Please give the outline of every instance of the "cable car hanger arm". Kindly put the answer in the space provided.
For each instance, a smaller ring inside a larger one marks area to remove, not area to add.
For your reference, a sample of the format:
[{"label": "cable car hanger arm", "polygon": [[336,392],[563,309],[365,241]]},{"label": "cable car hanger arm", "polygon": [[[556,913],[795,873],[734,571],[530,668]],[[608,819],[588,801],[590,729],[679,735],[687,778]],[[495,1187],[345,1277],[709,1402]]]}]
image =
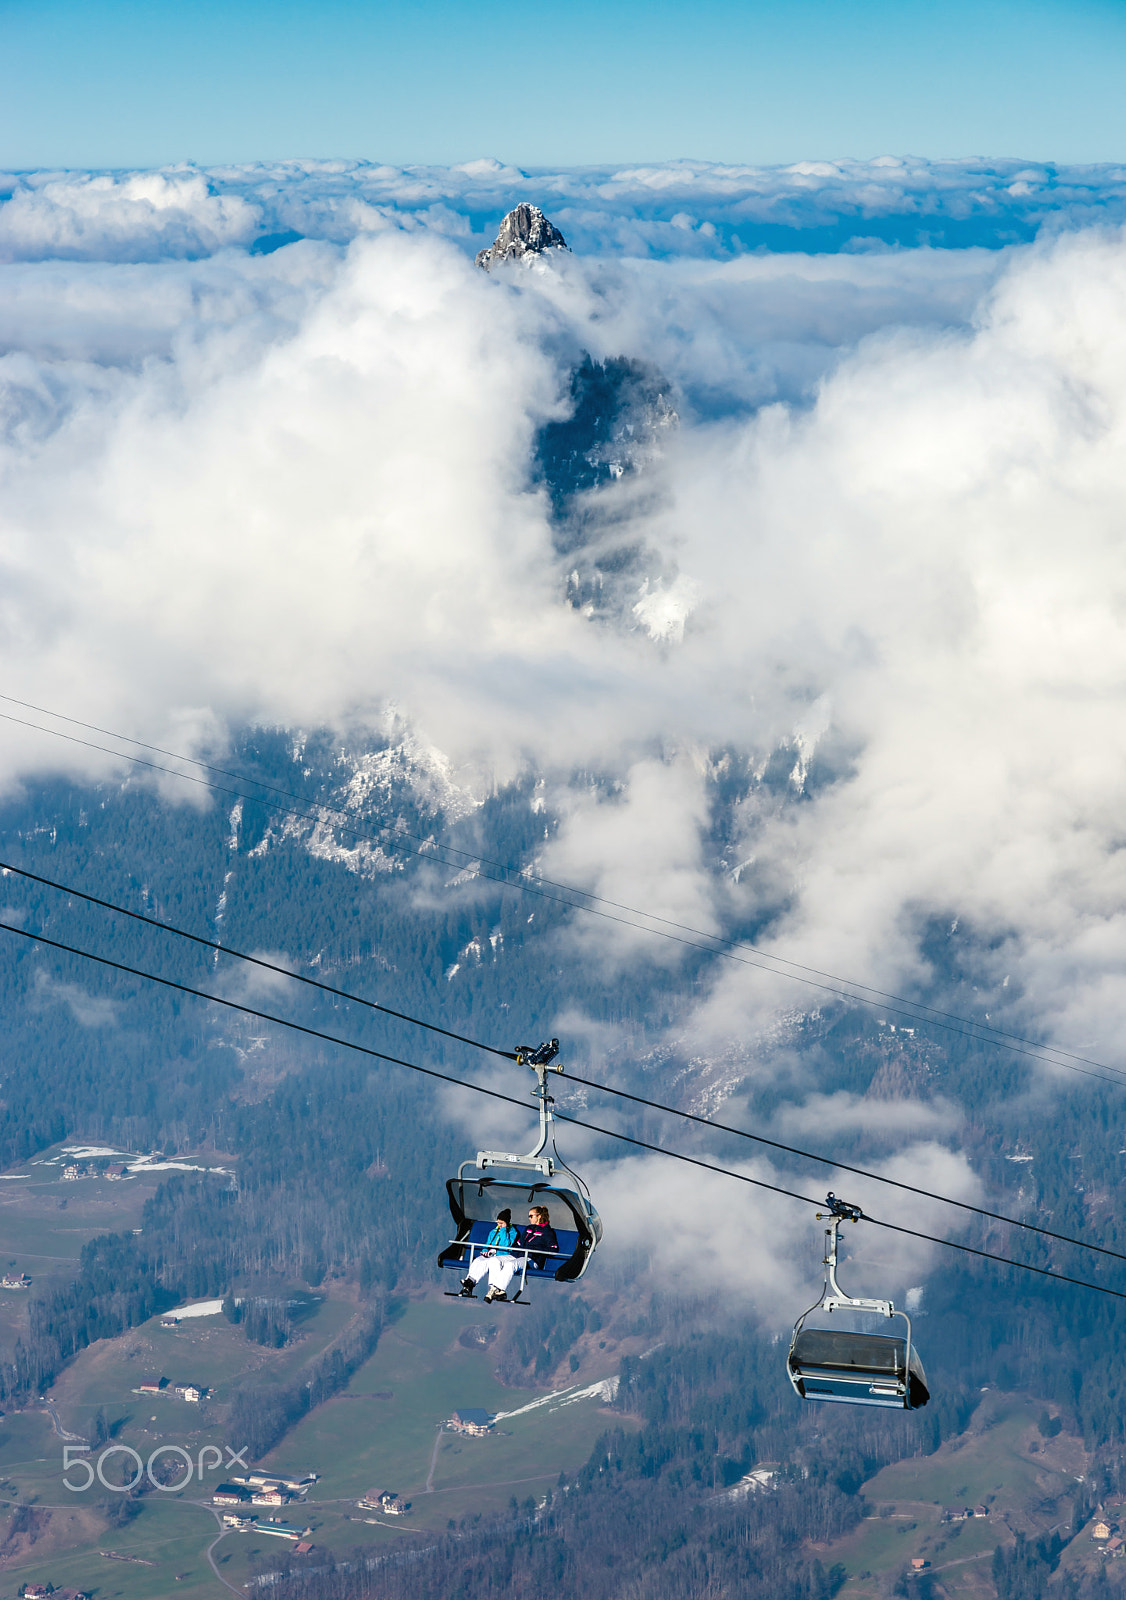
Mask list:
[{"label": "cable car hanger arm", "polygon": [[477,1151],[476,1166],[482,1170],[498,1166],[535,1170],[547,1178],[554,1175],[556,1160],[543,1154],[550,1138],[554,1146],[552,1131],[554,1118],[550,1109],[554,1102],[547,1089],[546,1076],[549,1066],[553,1065],[556,1072],[563,1073],[563,1064],[557,1060],[559,1040],[553,1038],[535,1047],[520,1044],[513,1053],[518,1064],[528,1066],[536,1076],[538,1086],[531,1092],[538,1101],[539,1113],[539,1138],[534,1148],[525,1155],[492,1151]]},{"label": "cable car hanger arm", "polygon": [[[860,1207],[840,1199],[830,1190],[825,1203],[828,1208],[829,1226],[825,1231],[825,1254],[823,1259],[825,1278],[820,1307],[829,1312],[838,1309],[851,1309],[878,1313],[891,1318],[895,1313],[894,1303],[890,1300],[849,1296],[840,1288],[836,1275],[838,1263],[838,1239],[841,1222],[866,1220]],[[817,1220],[824,1220],[826,1213],[818,1211],[816,1215]]]}]

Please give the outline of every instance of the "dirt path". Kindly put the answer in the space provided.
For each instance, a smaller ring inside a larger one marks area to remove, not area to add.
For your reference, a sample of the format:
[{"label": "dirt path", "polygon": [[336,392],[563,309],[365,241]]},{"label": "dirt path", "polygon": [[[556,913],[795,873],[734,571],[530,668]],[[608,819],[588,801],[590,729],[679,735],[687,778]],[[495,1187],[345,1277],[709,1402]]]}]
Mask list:
[{"label": "dirt path", "polygon": [[487,1483],[464,1484],[454,1485],[447,1489],[431,1491],[435,1493],[456,1493],[469,1489],[507,1487],[520,1484],[540,1482],[547,1480],[557,1480],[560,1473],[556,1470],[512,1480],[498,1480]]},{"label": "dirt path", "polygon": [[86,1439],[81,1435],[65,1430],[62,1425],[53,1401],[45,1400],[44,1407],[51,1420],[54,1434],[67,1443],[87,1444]]},{"label": "dirt path", "polygon": [[993,1551],[983,1551],[976,1555],[936,1564],[927,1569],[928,1572],[935,1572],[992,1557]]},{"label": "dirt path", "polygon": [[[223,1527],[219,1514],[214,1512],[213,1508],[207,1507],[216,1518],[219,1523],[219,1530],[216,1536],[207,1547],[206,1552],[207,1560],[218,1582],[231,1592],[240,1596],[241,1600],[245,1600],[245,1590],[232,1584],[222,1575],[214,1558],[213,1551],[229,1530]],[[202,1502],[193,1502],[198,1505]]]}]

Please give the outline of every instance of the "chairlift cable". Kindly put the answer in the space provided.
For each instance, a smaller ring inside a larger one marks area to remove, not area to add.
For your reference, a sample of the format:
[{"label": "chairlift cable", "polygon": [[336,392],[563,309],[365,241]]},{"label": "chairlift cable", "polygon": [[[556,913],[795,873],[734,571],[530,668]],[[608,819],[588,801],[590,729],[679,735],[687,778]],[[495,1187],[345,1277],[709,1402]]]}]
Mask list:
[{"label": "chairlift cable", "polygon": [[[952,1032],[963,1037],[1111,1083],[1126,1082],[1124,1070],[983,1023],[777,956],[741,939],[733,941],[541,876],[532,884],[525,870],[396,828],[390,841],[393,845],[423,859],[441,860],[438,850],[504,874],[481,873],[489,881],[659,937],[818,989],[833,996]],[[307,802],[287,790],[252,777],[118,733],[1,693],[3,700],[214,773],[233,778],[313,808],[301,811],[238,790],[2,712],[1,719],[139,766],[307,821],[320,821],[325,813],[342,819],[347,825],[340,830],[354,839],[373,839],[386,846],[389,838],[356,827],[350,813],[319,801]],[[599,908],[606,905],[649,920],[638,923]],[[753,961],[736,953],[747,949],[763,959]],[[563,890],[566,894],[550,894],[536,883]],[[401,842],[413,838],[423,848],[413,849]],[[665,929],[677,929],[695,936],[688,939]],[[805,973],[833,980],[826,984]]]},{"label": "chairlift cable", "polygon": [[864,1211],[860,1219],[881,1227],[932,1243],[944,1244],[951,1248],[989,1260],[1060,1281],[1088,1288],[1120,1298],[1126,1299],[1126,1292],[1117,1291],[1044,1268],[1014,1261],[998,1254],[948,1240],[878,1218],[873,1217]]},{"label": "chairlift cable", "polygon": [[963,1201],[832,1158],[827,1157],[680,1109],[647,1099],[621,1089],[579,1077],[568,1072],[567,1077],[570,1081],[710,1128],[764,1145],[784,1153],[821,1163],[906,1192],[954,1206],[982,1217],[1003,1223],[1119,1260],[1126,1261],[1126,1254]]},{"label": "chairlift cable", "polygon": [[[406,1060],[321,1030],[114,960],[47,937],[39,933],[0,921],[0,930],[99,965],[220,1006],[387,1063],[526,1109],[525,1102],[515,1097]],[[639,1148],[814,1206],[823,1206],[825,1202],[686,1154],[593,1123],[567,1113],[554,1112],[559,1120]],[[949,1248],[1126,1301],[1126,1291],[1120,1291],[986,1251],[879,1219],[863,1216],[873,1224]]]},{"label": "chairlift cable", "polygon": [[138,912],[4,861],[0,860],[0,873],[16,875],[107,910],[214,951],[287,978],[328,994],[357,1004],[500,1057],[513,1060],[516,1052],[498,1048],[330,985],[301,973],[203,937],[171,924]]},{"label": "chairlift cable", "polygon": [[[134,977],[189,995],[291,1030],[489,1097],[527,1110],[526,1100],[409,1061],[327,1032],[132,966],[29,930],[0,921],[0,930]],[[667,1150],[660,1146],[556,1111],[555,1117],[615,1139],[741,1180],[750,1184],[811,1205],[820,1205],[821,1201],[714,1165],[698,1158]]]},{"label": "chairlift cable", "polygon": [[[1119,1260],[1126,1260],[1126,1254],[994,1211],[959,1200],[845,1162],[778,1141],[590,1079],[567,1072],[569,1082],[789,1154],[836,1168],[884,1185],[957,1207],[965,1211]],[[516,1052],[500,1049],[291,970],[88,893],[0,859],[0,873],[10,873],[230,957],[478,1049],[511,1061]]]}]

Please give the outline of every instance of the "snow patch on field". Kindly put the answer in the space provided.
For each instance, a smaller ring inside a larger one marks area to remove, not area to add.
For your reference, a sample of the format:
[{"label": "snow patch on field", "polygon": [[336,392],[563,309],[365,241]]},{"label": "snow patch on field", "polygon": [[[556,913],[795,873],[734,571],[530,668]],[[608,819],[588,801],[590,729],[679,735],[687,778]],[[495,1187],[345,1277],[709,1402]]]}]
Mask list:
[{"label": "snow patch on field", "polygon": [[216,1315],[221,1313],[223,1303],[222,1299],[213,1299],[176,1308],[170,1312],[163,1314],[167,1316],[174,1316],[182,1320],[186,1319]]},{"label": "snow patch on field", "polygon": [[581,1388],[575,1387],[559,1391],[554,1391],[512,1411],[498,1413],[494,1420],[499,1421],[519,1416],[546,1407],[549,1414],[565,1406],[589,1399],[597,1400],[604,1404],[611,1402],[617,1394],[620,1379],[616,1375]]}]

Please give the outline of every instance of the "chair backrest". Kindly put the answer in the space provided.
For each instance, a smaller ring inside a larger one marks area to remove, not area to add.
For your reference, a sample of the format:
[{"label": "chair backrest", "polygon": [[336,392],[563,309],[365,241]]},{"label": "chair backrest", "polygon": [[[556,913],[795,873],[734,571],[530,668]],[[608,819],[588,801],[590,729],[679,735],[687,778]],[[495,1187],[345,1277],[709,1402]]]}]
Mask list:
[{"label": "chair backrest", "polygon": [[868,1371],[881,1376],[902,1375],[905,1368],[906,1340],[900,1337],[869,1334],[836,1329],[807,1328],[800,1331],[795,1338],[790,1362],[799,1366],[825,1367],[847,1372]]}]

